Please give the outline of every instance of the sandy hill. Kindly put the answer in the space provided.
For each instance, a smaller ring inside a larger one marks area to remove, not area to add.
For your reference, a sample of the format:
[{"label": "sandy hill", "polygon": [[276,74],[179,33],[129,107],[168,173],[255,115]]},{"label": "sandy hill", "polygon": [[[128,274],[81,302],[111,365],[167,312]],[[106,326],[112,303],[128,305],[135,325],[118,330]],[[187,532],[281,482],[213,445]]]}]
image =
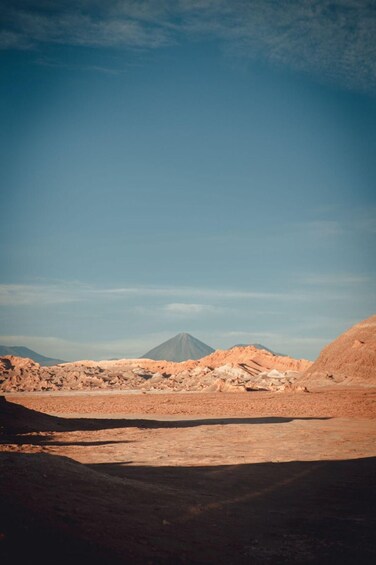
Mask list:
[{"label": "sandy hill", "polygon": [[156,347],[144,354],[142,358],[157,360],[163,360],[176,362],[180,362],[188,360],[194,360],[199,359],[208,355],[215,350],[191,335],[187,333],[179,333],[179,334]]},{"label": "sandy hill", "polygon": [[323,349],[318,358],[305,372],[299,382],[310,388],[327,386],[333,384],[361,386],[376,386],[376,314],[350,328]]}]

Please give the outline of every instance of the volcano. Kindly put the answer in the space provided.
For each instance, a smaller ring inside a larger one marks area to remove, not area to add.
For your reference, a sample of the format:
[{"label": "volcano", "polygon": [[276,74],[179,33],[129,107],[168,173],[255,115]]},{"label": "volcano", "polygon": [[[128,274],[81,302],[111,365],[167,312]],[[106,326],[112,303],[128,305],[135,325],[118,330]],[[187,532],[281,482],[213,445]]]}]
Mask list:
[{"label": "volcano", "polygon": [[179,362],[190,360],[200,359],[214,352],[214,349],[191,335],[187,333],[179,333],[174,337],[166,341],[144,354],[141,358]]}]

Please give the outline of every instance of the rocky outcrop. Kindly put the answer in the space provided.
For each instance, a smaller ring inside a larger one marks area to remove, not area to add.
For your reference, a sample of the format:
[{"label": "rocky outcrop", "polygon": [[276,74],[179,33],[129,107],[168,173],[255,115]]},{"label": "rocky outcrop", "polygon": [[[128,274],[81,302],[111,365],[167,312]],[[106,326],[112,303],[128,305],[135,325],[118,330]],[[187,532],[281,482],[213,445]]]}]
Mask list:
[{"label": "rocky outcrop", "polygon": [[12,346],[0,345],[0,357],[8,356],[12,356],[25,358],[30,359],[43,366],[52,366],[58,364],[66,362],[60,359],[47,357],[28,348],[24,346]]},{"label": "rocky outcrop", "polygon": [[42,367],[33,361],[10,356],[0,358],[0,390],[4,392],[76,390],[119,390],[162,391],[222,392],[260,390],[282,391],[290,389],[302,370],[309,366],[310,362],[277,355],[249,346],[235,348],[231,350],[217,351],[200,360],[178,363],[145,359],[128,359],[96,362],[92,361],[84,361],[63,364],[52,367]]},{"label": "rocky outcrop", "polygon": [[323,349],[318,358],[304,373],[298,383],[311,389],[335,385],[348,386],[376,386],[376,314],[367,319],[355,325],[345,332]]},{"label": "rocky outcrop", "polygon": [[0,390],[6,392],[11,390],[16,391],[31,391],[41,386],[41,366],[37,363],[30,359],[18,357],[10,355],[11,356],[0,357]]},{"label": "rocky outcrop", "polygon": [[264,370],[270,370],[275,369],[279,371],[305,371],[313,362],[302,359],[298,360],[287,356],[280,356],[268,351],[260,349],[254,346],[239,346],[228,350],[217,350],[209,356],[199,360],[199,365],[217,366],[230,363],[232,364],[245,365],[250,368],[254,368],[256,372]]}]

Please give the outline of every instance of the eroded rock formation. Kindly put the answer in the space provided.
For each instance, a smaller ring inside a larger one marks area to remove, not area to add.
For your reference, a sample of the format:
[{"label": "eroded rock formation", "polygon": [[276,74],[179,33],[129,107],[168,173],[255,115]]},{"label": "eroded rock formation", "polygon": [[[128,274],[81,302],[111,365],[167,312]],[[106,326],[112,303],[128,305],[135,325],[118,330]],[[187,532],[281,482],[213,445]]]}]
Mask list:
[{"label": "eroded rock formation", "polygon": [[51,367],[42,367],[30,360],[9,356],[1,358],[0,373],[0,389],[4,392],[75,390],[101,390],[184,391],[195,391],[199,392],[263,390],[280,391],[290,389],[302,371],[310,366],[311,362],[277,355],[249,346],[234,348],[230,350],[219,350],[204,358],[179,363],[141,359],[126,359],[111,361],[83,361],[63,364]]}]

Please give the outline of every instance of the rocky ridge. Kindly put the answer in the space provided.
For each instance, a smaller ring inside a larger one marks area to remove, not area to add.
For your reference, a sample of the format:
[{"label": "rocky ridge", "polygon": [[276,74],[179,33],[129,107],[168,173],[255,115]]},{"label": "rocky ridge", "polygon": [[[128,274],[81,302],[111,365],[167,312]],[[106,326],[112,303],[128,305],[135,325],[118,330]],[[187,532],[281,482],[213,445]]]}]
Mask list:
[{"label": "rocky ridge", "polygon": [[51,367],[43,367],[29,359],[22,359],[12,356],[0,357],[0,392],[19,392],[73,390],[135,390],[156,392],[160,391],[223,392],[235,392],[253,390],[282,391],[291,389],[301,373],[311,365],[310,361],[275,355],[267,351],[248,346],[234,348],[230,350],[218,350],[204,358],[179,363],[144,359],[127,359],[108,361],[83,361],[58,365]]}]

